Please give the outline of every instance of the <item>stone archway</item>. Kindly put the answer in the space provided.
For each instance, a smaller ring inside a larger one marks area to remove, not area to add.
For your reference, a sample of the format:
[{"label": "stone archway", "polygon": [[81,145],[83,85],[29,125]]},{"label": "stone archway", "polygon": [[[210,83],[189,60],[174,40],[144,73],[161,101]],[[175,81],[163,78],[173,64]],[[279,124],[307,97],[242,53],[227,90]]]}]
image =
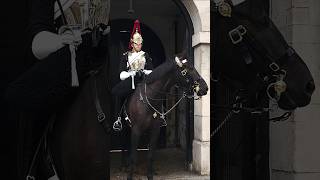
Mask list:
[{"label": "stone archway", "polygon": [[[194,29],[194,33],[192,36],[192,46],[194,50],[194,65],[201,75],[205,80],[208,84],[210,90],[210,1],[208,0],[181,0],[181,1],[187,10],[191,18],[193,25]],[[194,129],[193,152],[193,169],[202,174],[210,174],[210,91],[209,91],[207,96],[205,96],[199,101],[194,101]]]}]

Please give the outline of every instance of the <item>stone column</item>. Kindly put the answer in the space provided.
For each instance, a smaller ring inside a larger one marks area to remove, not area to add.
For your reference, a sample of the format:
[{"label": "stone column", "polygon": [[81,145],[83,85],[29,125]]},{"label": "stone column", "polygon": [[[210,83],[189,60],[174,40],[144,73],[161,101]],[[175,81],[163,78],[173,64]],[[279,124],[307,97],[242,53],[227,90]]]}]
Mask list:
[{"label": "stone column", "polygon": [[[200,99],[194,102],[194,129],[193,152],[193,166],[195,170],[201,174],[206,175],[210,173],[210,91],[208,94]],[[203,43],[195,46],[194,49],[195,67],[203,78],[204,78],[207,83],[210,83],[210,45],[207,43]],[[208,84],[208,85],[210,89],[210,85]]]},{"label": "stone column", "polygon": [[[274,21],[286,38],[299,54],[308,66],[315,80],[316,89],[312,97],[311,104],[306,107],[297,109],[291,119],[286,122],[276,123],[271,123],[270,140],[270,156],[272,172],[272,180],[305,180],[303,179],[313,180],[320,179],[320,146],[319,139],[320,133],[319,129],[320,125],[320,53],[320,0],[271,0],[272,5],[271,13]],[[270,114],[273,116],[280,112],[275,112]]]},{"label": "stone column", "polygon": [[[192,45],[194,49],[194,61],[195,67],[208,84],[210,89],[210,21],[210,0],[181,0],[185,6],[189,13],[193,23],[194,29],[194,34],[192,37]],[[198,172],[203,175],[207,175],[210,174],[210,92],[200,100],[194,102],[194,130],[193,153],[193,164],[194,170]]]}]

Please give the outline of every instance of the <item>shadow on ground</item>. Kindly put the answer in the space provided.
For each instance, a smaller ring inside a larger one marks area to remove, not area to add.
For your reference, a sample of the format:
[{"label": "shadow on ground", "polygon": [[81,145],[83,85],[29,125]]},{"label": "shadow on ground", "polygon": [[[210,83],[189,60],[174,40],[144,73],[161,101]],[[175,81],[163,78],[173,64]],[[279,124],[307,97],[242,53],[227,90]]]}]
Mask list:
[{"label": "shadow on ground", "polygon": [[[211,178],[208,176],[202,176],[194,172],[187,171],[186,167],[185,158],[185,153],[181,149],[173,148],[167,148],[165,149],[157,150],[154,164],[155,166],[155,173],[154,180],[172,180],[174,179],[179,180],[208,180]],[[121,170],[121,153],[111,152],[110,172],[111,170],[110,180],[126,180],[126,174],[125,170]],[[138,166],[134,175],[134,180],[144,180],[148,178],[146,178],[147,168],[147,151],[138,151]]]}]

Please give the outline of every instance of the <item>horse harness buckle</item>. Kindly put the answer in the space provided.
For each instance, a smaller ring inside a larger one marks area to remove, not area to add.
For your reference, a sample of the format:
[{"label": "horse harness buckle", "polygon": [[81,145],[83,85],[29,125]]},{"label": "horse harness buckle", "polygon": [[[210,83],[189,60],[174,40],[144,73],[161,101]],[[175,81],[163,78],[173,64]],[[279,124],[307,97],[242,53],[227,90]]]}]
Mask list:
[{"label": "horse harness buckle", "polygon": [[246,28],[242,25],[239,25],[239,26],[229,32],[229,36],[233,44],[237,44],[243,40],[243,34],[244,36],[247,32]]},{"label": "horse harness buckle", "polygon": [[99,114],[98,115],[97,117],[99,122],[101,123],[105,118],[105,114],[103,112]]},{"label": "horse harness buckle", "polygon": [[276,72],[280,69],[279,65],[274,62],[272,62],[269,66],[269,67],[272,71]]},{"label": "horse harness buckle", "polygon": [[182,76],[185,76],[187,73],[187,69],[185,69],[181,71]]}]

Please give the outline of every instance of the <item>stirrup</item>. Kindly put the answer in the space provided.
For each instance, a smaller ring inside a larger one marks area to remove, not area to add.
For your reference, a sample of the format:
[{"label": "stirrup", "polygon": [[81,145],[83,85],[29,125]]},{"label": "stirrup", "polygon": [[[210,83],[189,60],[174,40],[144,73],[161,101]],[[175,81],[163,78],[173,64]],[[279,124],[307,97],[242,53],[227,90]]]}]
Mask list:
[{"label": "stirrup", "polygon": [[113,129],[116,131],[121,131],[122,129],[121,117],[119,116],[116,121],[115,121],[113,125]]},{"label": "stirrup", "polygon": [[33,176],[27,175],[26,178],[26,180],[35,180],[35,177]]}]

